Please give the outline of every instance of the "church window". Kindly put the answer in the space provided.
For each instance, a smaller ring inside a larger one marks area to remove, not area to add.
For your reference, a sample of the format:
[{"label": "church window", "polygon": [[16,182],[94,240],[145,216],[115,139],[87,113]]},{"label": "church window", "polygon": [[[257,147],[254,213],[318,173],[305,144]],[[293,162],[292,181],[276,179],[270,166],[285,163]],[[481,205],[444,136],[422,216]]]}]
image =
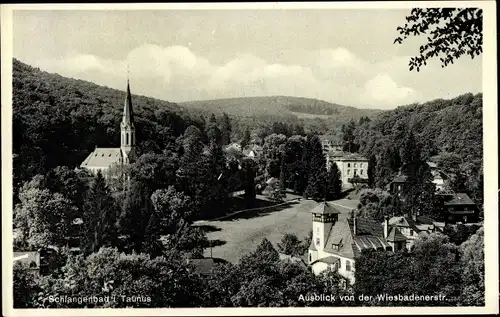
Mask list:
[{"label": "church window", "polygon": [[320,239],[318,238],[316,238],[316,245],[319,245],[320,243]]},{"label": "church window", "polygon": [[130,134],[126,133],[126,142],[125,142],[127,146],[129,143],[129,135]]},{"label": "church window", "polygon": [[309,254],[309,262],[313,261],[312,260],[312,254]]}]

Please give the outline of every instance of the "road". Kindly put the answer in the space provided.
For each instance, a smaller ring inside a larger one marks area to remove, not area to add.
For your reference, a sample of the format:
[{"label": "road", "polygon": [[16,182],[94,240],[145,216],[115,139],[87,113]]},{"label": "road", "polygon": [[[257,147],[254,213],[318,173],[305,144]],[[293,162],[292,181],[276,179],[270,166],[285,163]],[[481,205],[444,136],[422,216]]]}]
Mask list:
[{"label": "road", "polygon": [[[215,258],[221,258],[235,264],[238,262],[242,255],[254,251],[265,237],[276,247],[278,242],[280,241],[285,233],[295,233],[299,239],[304,239],[312,228],[311,217],[310,211],[318,204],[311,200],[301,200],[301,201],[284,209],[249,218],[236,218],[232,220],[206,221],[199,221],[192,224],[207,230],[208,239],[213,242],[212,255]],[[330,202],[342,213],[339,220],[346,216],[352,208],[356,208],[358,201],[343,199]],[[210,249],[205,250],[205,256],[210,257]]]}]

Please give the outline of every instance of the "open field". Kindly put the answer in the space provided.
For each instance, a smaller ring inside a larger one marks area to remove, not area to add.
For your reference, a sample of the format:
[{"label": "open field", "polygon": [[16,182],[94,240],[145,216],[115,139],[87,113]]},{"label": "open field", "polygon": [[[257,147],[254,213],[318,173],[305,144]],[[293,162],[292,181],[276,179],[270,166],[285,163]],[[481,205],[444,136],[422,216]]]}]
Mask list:
[{"label": "open field", "polygon": [[[278,242],[280,241],[285,233],[295,233],[300,239],[304,239],[312,228],[311,217],[310,211],[318,204],[311,200],[301,200],[283,208],[278,208],[275,210],[267,210],[261,213],[238,215],[230,219],[226,219],[217,221],[199,221],[192,224],[206,230],[208,238],[213,243],[212,256],[215,258],[221,258],[235,264],[238,262],[242,255],[254,251],[263,239],[266,238],[276,247]],[[348,212],[357,205],[358,201],[343,199],[331,202],[343,213],[339,216],[339,220],[347,216]],[[210,249],[205,250],[205,256],[210,257]]]}]

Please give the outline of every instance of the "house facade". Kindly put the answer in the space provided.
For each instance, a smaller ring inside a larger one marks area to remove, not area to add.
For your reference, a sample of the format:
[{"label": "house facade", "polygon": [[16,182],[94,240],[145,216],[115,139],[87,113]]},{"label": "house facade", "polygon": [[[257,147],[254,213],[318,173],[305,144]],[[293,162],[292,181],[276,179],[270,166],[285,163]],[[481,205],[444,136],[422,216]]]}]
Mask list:
[{"label": "house facade", "polygon": [[356,153],[349,153],[334,151],[328,153],[326,161],[327,161],[327,168],[329,169],[332,163],[336,164],[340,172],[341,176],[342,184],[346,186],[351,184],[349,180],[355,177],[357,177],[363,180],[368,180],[368,170],[369,160],[366,158]]},{"label": "house facade", "polygon": [[424,216],[418,216],[414,215],[412,216],[396,216],[389,219],[388,224],[391,227],[396,227],[406,239],[406,248],[409,250],[413,245],[416,238],[423,232],[430,233],[438,231],[439,225],[432,219],[428,217]]},{"label": "house facade", "polygon": [[352,284],[354,283],[355,262],[362,250],[368,249],[372,249],[380,251],[390,251],[403,249],[406,245],[406,239],[396,227],[389,227],[387,218],[383,226],[374,220],[367,218],[356,218],[339,220],[340,213],[334,206],[327,202],[322,202],[311,211],[312,215],[312,222],[313,236],[308,252],[308,263],[314,273],[318,274],[327,269],[331,269],[337,272]]},{"label": "house facade", "polygon": [[113,167],[120,167],[134,162],[136,158],[136,138],[134,120],[132,103],[129,83],[127,79],[127,88],[123,111],[122,121],[120,126],[121,130],[121,146],[118,148],[100,148],[96,147],[81,164],[80,167],[89,171],[95,174],[99,171],[105,176],[107,176]]},{"label": "house facade", "polygon": [[444,218],[447,223],[469,223],[477,221],[477,208],[476,204],[472,201],[468,195],[464,193],[443,193],[435,195],[436,199],[437,208],[442,212]]}]

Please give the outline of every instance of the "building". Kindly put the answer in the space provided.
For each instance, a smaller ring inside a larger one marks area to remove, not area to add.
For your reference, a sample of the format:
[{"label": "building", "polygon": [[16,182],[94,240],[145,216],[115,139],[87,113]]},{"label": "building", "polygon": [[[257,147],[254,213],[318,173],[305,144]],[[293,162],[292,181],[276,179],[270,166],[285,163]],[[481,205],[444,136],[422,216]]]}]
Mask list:
[{"label": "building", "polygon": [[335,163],[340,171],[342,183],[345,187],[351,185],[349,180],[356,176],[363,180],[368,181],[368,168],[369,160],[366,158],[356,153],[349,153],[336,151],[332,151],[327,154],[327,168],[330,169],[330,164]]},{"label": "building", "polygon": [[328,202],[322,202],[311,211],[312,217],[313,236],[308,252],[308,262],[315,274],[318,274],[327,269],[332,269],[348,280],[352,284],[354,281],[355,261],[362,251],[366,249],[372,249],[380,251],[390,251],[403,249],[406,245],[406,237],[395,227],[390,227],[387,218],[383,225],[372,219],[366,218],[357,218],[338,220],[340,212]]},{"label": "building", "polygon": [[[435,185],[436,193],[441,192],[445,189],[445,185],[449,178],[444,172],[437,168],[436,163],[430,162],[426,162],[431,172],[432,176],[432,181]],[[388,186],[388,190],[392,193],[396,193],[400,194],[403,190],[407,180],[407,176],[400,174],[396,176],[393,180]]]},{"label": "building", "polygon": [[96,147],[81,164],[80,167],[88,170],[95,174],[99,171],[101,171],[105,177],[112,167],[118,167],[129,164],[135,161],[136,157],[136,138],[134,120],[132,103],[129,83],[127,79],[127,87],[124,105],[122,120],[120,127],[121,129],[121,146],[118,148],[100,148]]},{"label": "building", "polygon": [[320,135],[319,138],[322,144],[323,149],[324,153],[327,153],[331,151],[342,151],[343,149],[343,144],[342,142],[338,140],[338,138],[332,135]]},{"label": "building", "polygon": [[474,202],[470,199],[468,195],[464,193],[443,193],[441,194],[436,194],[437,208],[443,213],[443,217],[447,223],[468,223],[477,221],[477,207]]},{"label": "building", "polygon": [[432,219],[426,216],[418,216],[414,215],[410,217],[408,216],[397,216],[393,217],[388,220],[388,225],[391,227],[396,227],[406,238],[406,248],[409,249],[412,247],[414,242],[418,235],[424,232],[431,233],[439,230],[440,225]]}]

